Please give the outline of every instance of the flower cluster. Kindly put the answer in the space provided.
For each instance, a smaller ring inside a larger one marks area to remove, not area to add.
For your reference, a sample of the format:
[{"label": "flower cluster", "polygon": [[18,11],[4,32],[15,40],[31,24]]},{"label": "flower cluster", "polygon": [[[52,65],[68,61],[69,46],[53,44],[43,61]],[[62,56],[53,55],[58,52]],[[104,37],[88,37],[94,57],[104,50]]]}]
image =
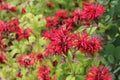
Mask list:
[{"label": "flower cluster", "polygon": [[78,22],[82,22],[84,26],[85,25],[89,26],[90,25],[90,21],[95,21],[97,24],[97,19],[102,16],[105,11],[105,8],[100,4],[96,4],[96,5],[93,3],[89,3],[85,2],[83,3],[84,7],[83,10],[77,9],[72,12],[70,16],[68,16],[68,14],[66,10],[61,10],[56,12],[54,17],[47,17],[46,20],[47,24],[45,25],[49,28],[57,27],[58,28],[64,25],[68,30],[72,30],[73,28],[74,26],[75,28],[75,23]]},{"label": "flower cluster", "polygon": [[86,78],[85,80],[113,80],[112,77],[112,76],[109,69],[107,67],[101,66],[99,67],[101,68],[98,68],[95,66],[89,69],[89,73]]},{"label": "flower cluster", "polygon": [[74,22],[72,16],[68,17],[67,12],[66,10],[61,10],[56,12],[54,17],[46,17],[46,23],[47,21],[46,27],[50,29],[53,28],[51,29],[58,28],[64,26],[65,27],[69,30],[72,30],[73,26],[75,22],[75,20]]},{"label": "flower cluster", "polygon": [[[23,39],[29,39],[27,38],[31,35],[32,31],[30,28],[24,29],[19,26],[20,23],[19,22],[17,18],[15,19],[11,19],[7,22],[1,20],[0,23],[0,41],[1,47],[0,45],[0,50],[5,51],[5,49],[6,45],[10,45],[9,46],[12,44],[9,44],[10,42],[15,39],[19,41]],[[9,40],[8,41],[8,44],[6,44],[5,43],[5,39]],[[16,37],[11,37],[11,34],[15,34]]]},{"label": "flower cluster", "polygon": [[50,73],[50,70],[48,66],[42,65],[44,66],[40,66],[37,73],[38,79],[39,80],[51,80],[50,75],[49,77]]},{"label": "flower cluster", "polygon": [[79,33],[77,36],[76,34],[72,32],[75,26],[77,26],[76,23],[79,22],[83,24],[81,25],[85,25],[89,26],[90,25],[90,21],[95,21],[96,23],[97,18],[102,16],[102,15],[105,11],[105,9],[101,4],[97,4],[84,2],[84,6],[83,10],[77,9],[72,12],[70,16],[68,16],[68,14],[66,10],[61,10],[56,12],[54,17],[47,17],[46,20],[47,23],[46,26],[48,29],[48,31],[45,31],[43,34],[43,35],[45,38],[50,40],[50,44],[48,45],[46,50],[45,51],[45,55],[47,52],[47,56],[49,54],[57,54],[55,53],[60,54],[65,53],[65,55],[68,51],[70,49],[74,47],[75,47],[81,51],[81,52],[86,53],[93,55],[95,53],[99,52],[102,48],[102,42],[101,38],[100,38],[96,36],[90,36],[86,33],[83,33],[80,37]]},{"label": "flower cluster", "polygon": [[50,54],[54,55],[52,54],[57,54],[61,55],[62,53],[67,54],[68,50],[72,48],[73,44],[73,40],[74,38],[71,32],[63,28],[59,28],[61,29],[53,29],[52,31],[48,32],[46,32],[43,34],[45,38],[49,39],[50,40],[50,44],[48,45],[46,50],[45,51],[46,55]]},{"label": "flower cluster", "polygon": [[[108,13],[111,12],[111,9],[106,9],[107,13],[105,15],[109,16],[108,17],[104,17],[101,21],[100,19],[105,11],[105,7],[98,3],[100,1],[94,0],[71,0],[71,1],[70,5],[66,6],[66,5],[69,0],[65,0],[61,1],[57,0],[18,0],[14,2],[14,0],[9,0],[7,4],[7,0],[0,0],[0,5],[1,19],[5,18],[4,20],[0,20],[0,67],[1,73],[5,73],[4,74],[0,76],[0,80],[3,79],[8,80],[6,79],[15,80],[19,79],[24,80],[35,80],[33,79],[42,80],[68,80],[72,79],[83,80],[113,80],[113,77],[108,68],[101,63],[103,63],[107,62],[102,61],[101,62],[102,58],[106,60],[104,56],[97,56],[100,55],[96,53],[108,52],[106,46],[105,47],[105,51],[101,51],[102,49],[102,45],[104,49],[104,47],[102,38],[97,34],[101,33],[104,38],[104,33],[101,32],[105,32],[105,37],[108,42],[106,40],[105,44],[108,43],[111,38],[107,33],[109,33],[109,29],[111,25],[106,24],[102,23],[104,20],[108,23],[106,18],[110,18],[111,21],[112,17],[118,18],[117,14],[111,17]],[[19,25],[31,25],[33,26],[33,31],[29,28],[31,27],[26,28]],[[111,3],[110,1],[108,6],[106,3],[107,8],[111,8]],[[101,30],[97,32],[95,32],[101,25],[102,25]],[[92,62],[92,66],[94,64],[100,66],[100,67],[95,66],[91,67],[91,64],[88,62]],[[45,25],[44,18],[46,21],[46,28],[47,29],[43,28]],[[6,74],[10,73],[8,72],[12,72],[12,75],[8,76]],[[115,70],[110,70],[114,72],[117,68],[115,63]],[[102,28],[104,25],[109,26],[106,28]],[[23,23],[24,24],[19,23],[19,18]],[[87,69],[85,69],[89,66],[90,68],[87,72]],[[38,7],[42,8],[39,10],[37,10],[37,6]],[[12,5],[12,1],[17,5]],[[111,65],[115,62],[111,61],[110,63]],[[48,14],[53,12],[56,11],[54,14]],[[89,3],[87,2],[83,2],[85,1],[89,1]],[[41,54],[40,51],[44,51]],[[15,66],[14,65],[14,64],[19,64]],[[84,4],[79,4],[79,2]],[[47,16],[49,15],[54,15],[52,16]],[[99,60],[98,62],[94,60]],[[42,34],[41,36],[41,32],[43,32]],[[48,40],[48,43],[47,41],[43,40]],[[107,61],[109,62],[108,58]],[[95,2],[90,2],[93,1]],[[55,8],[58,7],[60,8]],[[28,21],[23,21],[26,20]],[[37,51],[39,52],[34,52]],[[115,76],[116,78],[116,73]]]}]

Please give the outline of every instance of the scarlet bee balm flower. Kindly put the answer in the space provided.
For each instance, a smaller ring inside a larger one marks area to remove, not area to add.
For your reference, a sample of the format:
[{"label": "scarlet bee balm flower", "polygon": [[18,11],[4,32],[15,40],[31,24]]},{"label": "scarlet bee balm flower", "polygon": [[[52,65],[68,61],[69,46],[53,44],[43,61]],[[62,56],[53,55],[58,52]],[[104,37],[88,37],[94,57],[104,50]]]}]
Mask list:
[{"label": "scarlet bee balm flower", "polygon": [[61,28],[59,30],[55,29],[51,32],[47,34],[50,34],[48,35],[44,36],[48,38],[46,39],[49,39],[51,41],[49,45],[48,45],[46,50],[45,51],[46,54],[53,54],[51,55],[56,54],[57,54],[61,55],[62,53],[67,54],[68,50],[71,48],[72,48],[73,45],[72,40],[73,40],[72,36],[73,36],[71,32],[65,29]]},{"label": "scarlet bee balm flower", "polygon": [[80,36],[78,35],[76,39],[77,39],[76,46],[79,50],[80,48],[80,51],[87,54],[94,55],[94,53],[95,53],[99,52],[102,48],[102,43],[103,45],[102,39],[97,36],[90,36],[86,33],[82,33],[82,35]]},{"label": "scarlet bee balm flower", "polygon": [[50,73],[50,70],[48,66],[42,65],[44,66],[40,66],[37,73],[38,79],[39,80],[51,80],[50,75],[49,77]]},{"label": "scarlet bee balm flower", "polygon": [[35,53],[32,53],[28,55],[22,54],[22,55],[18,57],[18,62],[20,65],[21,66],[27,67],[31,66],[37,62],[37,58]]},{"label": "scarlet bee balm flower", "polygon": [[95,7],[94,3],[89,3],[85,2],[83,3],[84,7],[84,8],[81,13],[83,19],[90,20],[94,20],[98,17],[101,17],[105,11],[105,9],[101,4],[97,4]]},{"label": "scarlet bee balm flower", "polygon": [[111,76],[110,71],[107,67],[101,66],[99,67],[101,68],[98,68],[95,66],[89,69],[89,73],[85,79],[86,80],[113,80],[112,75]]}]

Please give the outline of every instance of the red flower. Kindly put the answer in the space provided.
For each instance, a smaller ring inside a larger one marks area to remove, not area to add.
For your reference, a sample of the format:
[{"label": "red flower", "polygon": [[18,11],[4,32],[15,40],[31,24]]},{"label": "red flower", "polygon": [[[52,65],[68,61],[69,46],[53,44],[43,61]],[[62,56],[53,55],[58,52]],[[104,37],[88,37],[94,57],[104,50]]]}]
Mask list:
[{"label": "red flower", "polygon": [[83,19],[88,20],[94,20],[98,17],[101,17],[104,12],[105,12],[105,8],[100,4],[97,4],[95,7],[94,3],[90,3],[84,2],[84,6],[85,6],[82,12],[81,13]]},{"label": "red flower", "polygon": [[55,15],[56,17],[61,18],[63,19],[67,17],[67,11],[65,10],[61,10],[55,13]]},{"label": "red flower", "polygon": [[8,27],[7,23],[3,21],[0,20],[0,34],[4,33],[2,32],[7,32],[9,30]]},{"label": "red flower", "polygon": [[[102,42],[101,38],[100,38],[96,36],[91,36],[93,37],[89,36],[87,35],[89,34],[83,33],[81,37],[77,36],[78,42],[76,44],[77,48],[80,49],[81,52],[86,53],[93,55],[94,53],[99,52],[102,48]],[[78,38],[79,38],[79,39],[78,40]]]},{"label": "red flower", "polygon": [[89,69],[89,73],[85,79],[86,80],[113,80],[112,78],[112,74],[111,76],[110,71],[107,67],[101,66],[99,67],[101,68],[98,68],[95,66]]},{"label": "red flower", "polygon": [[15,32],[20,29],[19,24],[20,24],[18,18],[14,19],[12,20],[11,18],[9,21],[7,24],[8,24],[8,28],[10,29],[8,29],[9,31],[10,32]]},{"label": "red flower", "polygon": [[38,80],[51,80],[50,76],[49,78],[50,72],[50,70],[48,66],[40,66],[38,70],[37,77],[38,75]]},{"label": "red flower", "polygon": [[28,39],[32,32],[33,31],[29,28],[28,28],[24,30],[22,29],[20,29],[16,30],[17,38],[19,40],[24,39]]},{"label": "red flower", "polygon": [[49,45],[48,44],[46,51],[45,49],[45,53],[50,54],[60,54],[60,56],[63,52],[64,53],[66,54],[71,47],[72,49],[73,44],[72,41],[73,37],[72,39],[72,33],[69,31],[65,29],[62,28],[62,26],[59,30],[55,29],[51,32],[49,33],[50,35],[48,37],[49,40],[51,41]]},{"label": "red flower", "polygon": [[8,60],[6,56],[4,54],[0,54],[0,64],[4,64],[5,63],[3,62]]},{"label": "red flower", "polygon": [[24,8],[22,8],[21,12],[22,14],[26,13],[26,9]]},{"label": "red flower", "polygon": [[51,28],[52,27],[56,27],[58,23],[59,23],[57,18],[55,17],[47,17],[46,20],[47,23],[46,26]]},{"label": "red flower", "polygon": [[31,66],[37,62],[36,54],[34,53],[32,53],[28,55],[22,54],[22,55],[18,57],[18,62],[20,65],[21,66],[27,67]]}]

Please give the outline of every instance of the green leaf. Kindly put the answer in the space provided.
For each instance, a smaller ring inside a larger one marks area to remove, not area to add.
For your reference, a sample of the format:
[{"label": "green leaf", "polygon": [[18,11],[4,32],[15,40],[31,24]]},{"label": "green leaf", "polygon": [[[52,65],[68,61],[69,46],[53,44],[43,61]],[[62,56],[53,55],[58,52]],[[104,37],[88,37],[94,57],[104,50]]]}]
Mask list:
[{"label": "green leaf", "polygon": [[72,56],[73,58],[72,53],[69,49],[68,53],[68,57],[71,61],[72,60]]},{"label": "green leaf", "polygon": [[114,50],[115,48],[113,44],[107,44],[105,47],[105,53],[109,54],[113,54],[114,52]]},{"label": "green leaf", "polygon": [[114,74],[117,73],[119,70],[120,72],[120,67],[119,67],[113,72]]},{"label": "green leaf", "polygon": [[108,56],[108,60],[112,65],[114,62],[115,61],[113,56],[111,55]]},{"label": "green leaf", "polygon": [[114,51],[115,57],[115,58],[120,60],[120,46],[119,46],[115,48],[115,53]]},{"label": "green leaf", "polygon": [[87,29],[87,31],[89,34],[93,34],[96,30],[97,27],[91,27]]},{"label": "green leaf", "polygon": [[66,80],[71,80],[73,76],[72,75],[68,75],[70,76],[67,76]]},{"label": "green leaf", "polygon": [[75,77],[72,77],[71,80],[75,80]]},{"label": "green leaf", "polygon": [[107,5],[108,4],[110,0],[97,0],[98,2],[104,5]]}]

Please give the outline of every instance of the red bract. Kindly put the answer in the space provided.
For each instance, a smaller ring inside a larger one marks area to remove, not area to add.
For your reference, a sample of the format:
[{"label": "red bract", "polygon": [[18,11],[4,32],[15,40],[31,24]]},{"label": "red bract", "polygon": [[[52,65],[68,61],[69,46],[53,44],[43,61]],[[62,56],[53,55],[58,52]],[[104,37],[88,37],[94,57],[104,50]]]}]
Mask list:
[{"label": "red bract", "polygon": [[95,66],[89,69],[89,73],[85,79],[86,80],[113,80],[112,78],[112,74],[111,76],[110,71],[107,67],[101,66],[99,67],[101,68],[98,68]]},{"label": "red bract", "polygon": [[26,13],[26,9],[24,8],[22,8],[21,12],[22,14]]},{"label": "red bract", "polygon": [[99,52],[102,48],[102,39],[96,36],[89,36],[88,34],[84,33],[83,33],[81,37],[78,36],[79,39],[78,40],[77,45],[76,43],[78,50],[79,48],[81,52],[93,55],[94,53]]},{"label": "red bract", "polygon": [[3,62],[8,60],[6,56],[4,54],[0,54],[0,64],[4,64],[5,63]]},{"label": "red bract", "polygon": [[72,49],[73,44],[72,41],[73,37],[72,39],[72,33],[69,31],[65,29],[62,28],[62,26],[59,30],[55,29],[50,33],[49,37],[48,37],[51,42],[50,43],[45,51],[45,53],[50,54],[60,54],[61,56],[62,53],[67,54],[68,51],[71,47]]},{"label": "red bract", "polygon": [[72,30],[75,22],[74,21],[72,18],[67,18],[69,19],[65,20],[65,23],[67,30]]},{"label": "red bract", "polygon": [[48,66],[40,66],[37,73],[38,79],[39,80],[51,80],[50,76],[49,78],[50,72],[50,70]]},{"label": "red bract", "polygon": [[20,66],[28,67],[31,66],[37,62],[37,58],[35,53],[32,53],[28,55],[22,54],[22,55],[18,57],[18,60],[17,58],[19,65],[20,63]]},{"label": "red bract", "polygon": [[95,7],[94,3],[90,3],[84,2],[84,6],[85,6],[82,12],[81,13],[83,19],[88,20],[94,20],[98,17],[101,17],[105,11],[105,9],[101,4],[97,4]]},{"label": "red bract", "polygon": [[67,11],[65,10],[60,10],[56,12],[55,15],[57,17],[63,19],[67,18]]},{"label": "red bract", "polygon": [[51,28],[52,27],[56,27],[58,23],[59,23],[57,18],[55,17],[47,17],[46,20],[47,23],[46,26]]},{"label": "red bract", "polygon": [[73,21],[75,22],[79,20],[81,20],[81,13],[80,9],[78,9],[72,12]]}]

